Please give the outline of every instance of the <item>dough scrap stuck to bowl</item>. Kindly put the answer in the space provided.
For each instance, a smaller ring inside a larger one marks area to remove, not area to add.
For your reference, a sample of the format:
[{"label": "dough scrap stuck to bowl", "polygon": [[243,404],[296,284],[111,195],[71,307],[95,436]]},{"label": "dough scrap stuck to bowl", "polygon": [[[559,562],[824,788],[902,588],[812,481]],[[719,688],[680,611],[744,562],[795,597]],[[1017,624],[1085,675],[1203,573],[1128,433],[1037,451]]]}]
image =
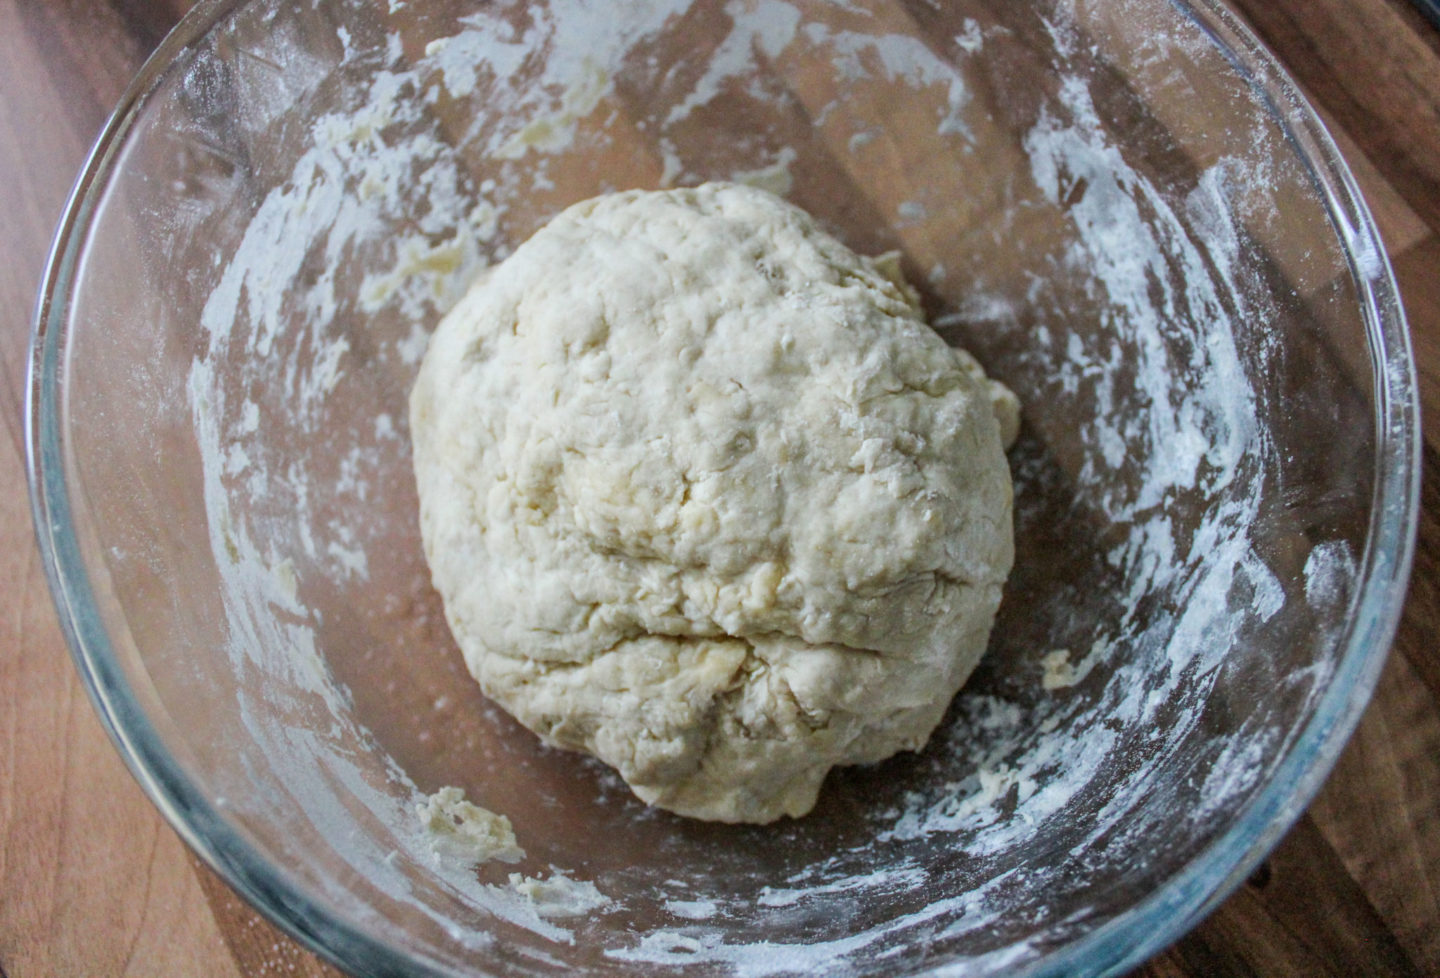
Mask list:
[{"label": "dough scrap stuck to bowl", "polygon": [[608,195],[573,205],[479,279],[434,334],[410,398],[423,545],[455,638],[484,692],[549,743],[590,752],[616,768],[643,801],[698,819],[761,823],[809,812],[831,766],[872,762],[923,744],[983,653],[1012,559],[1011,482],[1004,449],[1019,423],[1015,397],[929,329],[894,260],[862,258],[825,233],[804,212],[763,191],[728,183]]},{"label": "dough scrap stuck to bowl", "polygon": [[416,813],[422,826],[427,833],[436,856],[476,864],[494,860],[509,863],[519,862],[525,858],[525,851],[518,845],[511,822],[506,816],[497,814],[467,801],[463,789],[447,785],[426,798],[425,802],[416,806]]}]

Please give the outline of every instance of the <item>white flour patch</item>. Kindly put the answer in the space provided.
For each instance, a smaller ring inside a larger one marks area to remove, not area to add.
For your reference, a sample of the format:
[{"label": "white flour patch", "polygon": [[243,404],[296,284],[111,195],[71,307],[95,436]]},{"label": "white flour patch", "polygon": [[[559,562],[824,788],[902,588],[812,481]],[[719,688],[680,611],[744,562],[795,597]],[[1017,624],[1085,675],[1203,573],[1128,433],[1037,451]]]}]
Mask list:
[{"label": "white flour patch", "polygon": [[694,921],[704,921],[714,918],[719,912],[719,906],[714,900],[669,900],[664,905],[667,912],[675,916]]},{"label": "white flour patch", "polygon": [[724,7],[734,24],[732,31],[711,56],[704,73],[688,95],[671,110],[664,121],[667,128],[681,122],[697,109],[714,101],[728,82],[752,75],[756,68],[756,52],[771,59],[777,58],[794,38],[801,19],[799,11],[790,4],[773,0],[764,0],[758,3],[744,3],[731,1]]}]

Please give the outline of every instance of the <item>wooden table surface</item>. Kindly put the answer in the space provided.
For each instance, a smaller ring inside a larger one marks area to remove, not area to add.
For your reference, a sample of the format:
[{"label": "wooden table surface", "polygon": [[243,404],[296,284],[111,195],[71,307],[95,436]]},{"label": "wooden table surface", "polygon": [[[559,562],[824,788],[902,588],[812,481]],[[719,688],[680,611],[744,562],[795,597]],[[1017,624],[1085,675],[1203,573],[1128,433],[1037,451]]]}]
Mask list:
[{"label": "wooden table surface", "polygon": [[[158,975],[336,974],[255,915],[187,851],[133,782],[99,725],[65,650],[33,540],[23,465],[23,402],[30,317],[49,242],[74,175],[129,77],[188,5],[187,0],[0,0],[0,410],[6,430],[0,474],[0,977]],[[1256,875],[1202,925],[1140,972],[1149,976],[1332,975],[1440,975],[1440,331],[1440,33],[1406,0],[1234,0],[1238,10],[1295,75],[1331,127],[1378,220],[1404,296],[1420,372],[1426,439],[1419,548],[1404,620],[1372,705],[1317,801]]]}]

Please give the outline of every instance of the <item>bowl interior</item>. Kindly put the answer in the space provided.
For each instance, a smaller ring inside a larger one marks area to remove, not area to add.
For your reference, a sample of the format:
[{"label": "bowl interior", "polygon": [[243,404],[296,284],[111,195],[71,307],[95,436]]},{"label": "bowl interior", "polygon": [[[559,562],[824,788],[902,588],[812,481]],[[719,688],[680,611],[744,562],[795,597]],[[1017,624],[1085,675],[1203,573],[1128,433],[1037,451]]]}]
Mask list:
[{"label": "bowl interior", "polygon": [[[442,972],[549,973],[906,974],[963,962],[975,973],[1102,969],[1171,936],[1258,844],[1228,835],[1338,693],[1347,645],[1369,561],[1381,432],[1365,280],[1384,274],[1372,234],[1336,224],[1330,185],[1212,11],[1163,2],[778,2],[287,4],[206,5],[184,24],[103,156],[64,279],[55,383],[64,546],[86,665],[133,761],[188,837],[266,910],[359,972],[404,960]],[[450,639],[420,551],[405,402],[429,329],[470,280],[568,203],[608,190],[740,178],[788,196],[861,253],[898,249],[941,334],[968,347],[1022,397],[1025,429],[1015,450],[1017,559],[988,656],[925,752],[832,775],[814,815],[763,828],[704,825],[646,809],[599,763],[545,748],[480,696]],[[424,794],[451,783],[514,821],[526,862],[470,868],[436,862],[413,809]],[[550,886],[538,902],[509,881],[513,870]],[[1168,898],[1169,924],[1142,916]],[[1207,852],[1208,876],[1184,875]]]}]

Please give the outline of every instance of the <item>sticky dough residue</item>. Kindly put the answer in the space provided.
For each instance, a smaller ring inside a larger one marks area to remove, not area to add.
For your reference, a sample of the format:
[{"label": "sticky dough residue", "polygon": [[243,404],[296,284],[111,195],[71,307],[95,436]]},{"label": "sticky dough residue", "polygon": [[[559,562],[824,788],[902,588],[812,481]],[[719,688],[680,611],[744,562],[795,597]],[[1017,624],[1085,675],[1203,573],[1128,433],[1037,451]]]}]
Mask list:
[{"label": "sticky dough residue", "polygon": [[508,817],[491,811],[466,800],[464,790],[453,786],[445,786],[426,798],[424,802],[416,805],[416,813],[424,830],[430,838],[432,850],[437,862],[456,861],[473,865],[494,860],[509,863],[522,862],[526,854],[517,842],[513,827]]},{"label": "sticky dough residue", "polygon": [[[204,307],[209,348],[194,361],[187,387],[201,449],[212,546],[223,577],[235,668],[295,694],[281,709],[241,695],[240,712],[295,803],[377,890],[433,919],[462,947],[485,947],[485,932],[458,930],[415,889],[403,866],[433,860],[413,810],[425,797],[387,754],[384,784],[362,772],[355,751],[380,749],[350,714],[351,693],[331,675],[305,597],[320,581],[370,581],[392,543],[368,521],[390,472],[409,469],[404,437],[388,412],[334,438],[335,456],[320,459],[287,449],[286,433],[302,440],[328,432],[335,401],[379,377],[403,390],[425,348],[426,330],[486,265],[505,256],[521,204],[554,188],[546,161],[602,136],[626,53],[649,42],[689,6],[677,0],[648,0],[615,17],[610,5],[558,0],[523,23],[477,11],[450,33],[413,43],[391,32],[381,53],[337,28],[344,66],[378,60],[351,105],[317,119],[288,176],[268,189]],[[1214,162],[1180,210],[1133,168],[1107,135],[1082,72],[1064,69],[1055,98],[1024,135],[1018,180],[1034,187],[1032,206],[1064,207],[1074,224],[1063,267],[1088,269],[1119,342],[1093,349],[1063,329],[1040,327],[1030,341],[1034,364],[1057,364],[1049,394],[1058,401],[1099,405],[1074,482],[1095,488],[1083,502],[1133,530],[1103,556],[1121,584],[1111,628],[1056,637],[1034,653],[1027,681],[1047,694],[1023,703],[988,694],[962,694],[949,724],[923,759],[934,777],[868,816],[869,843],[819,859],[784,879],[767,882],[756,903],[657,880],[661,925],[633,930],[605,953],[617,963],[707,965],[735,974],[845,973],[868,953],[943,930],[948,937],[983,932],[1012,908],[1016,869],[845,936],[804,943],[730,944],[727,923],[754,912],[784,914],[844,898],[864,902],[935,889],[935,872],[915,855],[942,836],[981,862],[1015,852],[1102,776],[1128,728],[1153,723],[1159,710],[1181,710],[1156,751],[1188,737],[1231,637],[1279,613],[1287,595],[1247,539],[1261,490],[1256,464],[1271,449],[1251,423],[1253,391],[1230,334],[1241,316],[1265,314],[1239,299],[1237,231],[1225,202],[1244,169],[1231,158]],[[710,173],[672,129],[744,86],[765,62],[816,56],[851,84],[895,84],[928,94],[937,136],[961,155],[975,142],[981,121],[962,68],[991,42],[974,21],[953,39],[953,62],[910,37],[809,23],[803,3],[761,0],[724,6],[733,27],[699,73],[657,110],[658,182],[747,179],[783,193],[798,189],[797,150],[784,144],[747,147],[744,164]],[[633,893],[553,867],[548,875],[484,884],[462,861],[435,869],[447,892],[556,946],[573,944],[580,920],[636,921]],[[1197,789],[1196,819],[1246,794],[1276,745],[1235,741]],[[1127,841],[1126,816],[1148,785],[1140,777],[1120,786],[1072,844]],[[1316,603],[1346,586],[1354,557],[1340,545],[1314,551],[1303,573]],[[949,323],[1014,329],[1015,297],[977,289]],[[1198,486],[1218,503],[1196,526],[1175,521],[1165,503]],[[388,314],[414,324],[371,349],[346,324]],[[432,114],[481,95],[488,111],[441,139]],[[1019,520],[1044,477],[1037,459],[1018,459]],[[457,146],[506,163],[485,177],[469,171]],[[842,134],[853,155],[877,150],[875,128]],[[1035,957],[1023,946],[971,963],[994,968]],[[1140,620],[1146,594],[1168,595],[1163,621]],[[266,498],[268,507],[240,521],[231,505],[235,498]],[[539,77],[521,76],[528,50],[552,51]],[[893,219],[930,221],[925,202],[904,201]],[[1061,24],[1053,29],[1061,61],[1078,55]],[[1177,571],[1192,551],[1211,554],[1198,570]],[[744,96],[765,104],[776,95],[750,85]],[[1208,248],[1196,246],[1189,227],[1206,226]],[[1116,383],[1123,356],[1134,385]],[[316,703],[334,723],[314,722]],[[819,127],[839,105],[815,113]]]}]

